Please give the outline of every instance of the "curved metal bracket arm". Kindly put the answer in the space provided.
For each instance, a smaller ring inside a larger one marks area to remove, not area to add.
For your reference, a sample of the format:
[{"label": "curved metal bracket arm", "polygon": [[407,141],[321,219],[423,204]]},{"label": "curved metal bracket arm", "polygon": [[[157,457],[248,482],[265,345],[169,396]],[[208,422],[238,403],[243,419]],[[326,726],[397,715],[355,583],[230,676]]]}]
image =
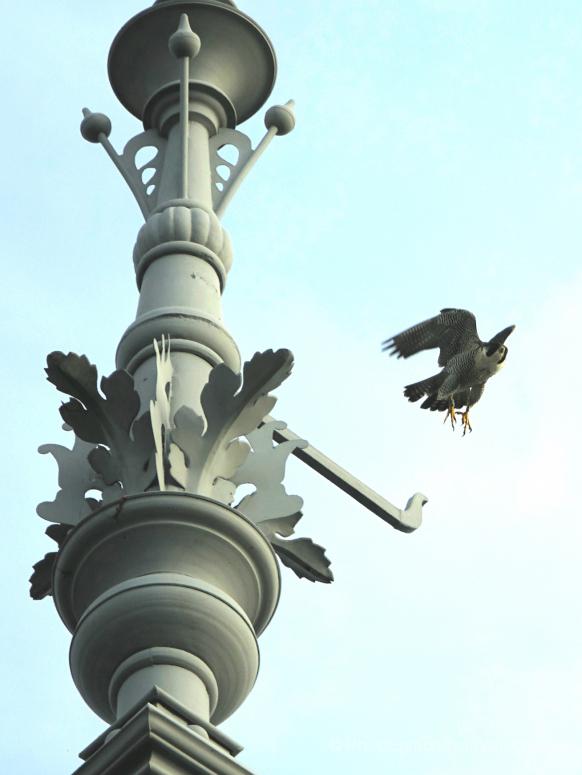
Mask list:
[{"label": "curved metal bracket arm", "polygon": [[[405,509],[400,509],[392,504],[314,447],[308,444],[307,447],[294,449],[293,454],[329,481],[345,492],[362,505],[399,531],[409,533],[417,529],[422,524],[422,507],[429,499],[421,493],[416,493],[409,499]],[[299,439],[297,435],[288,429],[274,431],[273,437],[278,443]],[[263,423],[271,422],[273,418],[266,416]]]},{"label": "curved metal bracket arm", "polygon": [[[160,137],[155,130],[148,130],[130,139],[121,154],[116,151],[109,139],[109,135],[111,131],[111,123],[108,117],[100,113],[95,113],[84,107],[83,112],[84,117],[81,126],[81,133],[87,141],[101,144],[126,182],[134,196],[145,220],[157,204],[157,190],[163,162],[166,144],[166,140]],[[136,161],[138,152],[145,148],[152,148],[152,157],[139,167]],[[147,184],[143,178],[149,173]]]},{"label": "curved metal bracket arm", "polygon": [[[290,100],[284,105],[272,106],[267,112],[265,116],[266,133],[254,150],[249,139],[243,132],[231,129],[223,129],[210,139],[211,166],[212,172],[212,195],[214,211],[218,217],[222,217],[227,207],[245,178],[276,135],[285,135],[294,128],[295,120],[293,108],[294,100]],[[223,157],[219,151],[226,146],[235,146],[238,158],[232,163]],[[220,167],[225,168],[227,172],[225,176],[220,174]]]}]

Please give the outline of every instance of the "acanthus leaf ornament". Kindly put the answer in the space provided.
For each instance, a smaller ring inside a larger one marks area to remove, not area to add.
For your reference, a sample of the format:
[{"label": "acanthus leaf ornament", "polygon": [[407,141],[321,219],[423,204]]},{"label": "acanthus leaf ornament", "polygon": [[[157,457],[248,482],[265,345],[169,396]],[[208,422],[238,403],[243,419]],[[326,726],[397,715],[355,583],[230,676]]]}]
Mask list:
[{"label": "acanthus leaf ornament", "polygon": [[[62,417],[76,436],[72,450],[60,445],[43,445],[39,451],[53,454],[59,466],[59,491],[54,501],[41,503],[37,509],[39,516],[57,523],[48,529],[58,531],[58,540],[99,507],[128,495],[153,490],[179,489],[232,505],[238,486],[253,483],[256,489],[235,507],[264,533],[282,562],[304,579],[327,582],[333,579],[324,549],[307,538],[287,540],[301,516],[302,498],[287,494],[282,483],[287,459],[296,449],[306,447],[308,442],[298,439],[273,445],[273,434],[287,427],[284,422],[265,420],[277,401],[270,393],[288,377],[293,365],[293,355],[286,349],[256,353],[238,375],[222,363],[212,369],[201,395],[202,417],[186,405],[172,412],[172,368],[169,339],[163,336],[160,343],[154,342],[157,375],[155,398],[140,416],[140,401],[131,376],[121,369],[101,379],[99,393],[97,369],[85,356],[55,352],[47,357],[47,378],[61,391],[72,397],[59,408]],[[50,594],[50,574],[57,554],[52,552],[34,566],[31,594],[38,598]],[[101,491],[101,501],[87,496],[89,490]]]},{"label": "acanthus leaf ornament", "polygon": [[125,495],[146,490],[151,485],[155,475],[152,467],[153,441],[149,419],[143,417],[134,423],[140,408],[139,397],[134,387],[132,378],[125,370],[117,370],[108,377],[102,377],[100,384],[102,396],[97,387],[97,370],[85,357],[71,353],[53,352],[47,358],[47,378],[62,392],[68,393],[72,398],[60,407],[61,416],[82,440],[100,445],[89,453],[89,462],[108,486],[117,482],[122,484]]},{"label": "acanthus leaf ornament", "polygon": [[243,498],[236,508],[252,520],[268,538],[281,562],[294,571],[298,577],[325,583],[333,582],[333,573],[329,570],[330,562],[325,554],[325,549],[307,538],[284,540],[294,533],[294,528],[302,516],[303,499],[298,495],[288,495],[283,484],[286,462],[291,454],[308,446],[306,440],[296,439],[273,445],[273,434],[286,428],[286,422],[271,420],[246,436],[253,448],[246,460],[239,468],[233,477],[233,481],[239,484],[255,484],[255,491]]},{"label": "acanthus leaf ornament", "polygon": [[250,450],[248,444],[239,438],[255,430],[275,404],[276,398],[268,394],[290,374],[294,359],[290,351],[282,349],[275,352],[271,350],[255,354],[252,359],[244,364],[242,374],[236,374],[223,364],[215,367],[210,373],[208,381],[201,394],[201,403],[204,414],[204,419],[187,407],[180,408],[175,414],[170,463],[170,469],[174,478],[188,491],[195,492],[229,502],[234,494],[234,489],[222,483],[231,479],[235,472],[244,462]]},{"label": "acanthus leaf ornament", "polygon": [[270,521],[266,521],[260,527],[270,541],[279,559],[300,578],[305,578],[313,582],[331,583],[334,579],[333,574],[329,569],[330,562],[325,553],[325,549],[308,538],[300,538],[284,541],[277,537],[277,530],[267,532],[266,528],[270,526]]},{"label": "acanthus leaf ornament", "polygon": [[29,578],[30,586],[30,595],[32,599],[39,600],[51,594],[52,588],[51,578],[57,553],[53,551],[48,553],[40,560],[33,565],[33,572]]},{"label": "acanthus leaf ornament", "polygon": [[[105,483],[89,462],[89,454],[96,449],[95,445],[87,442],[75,436],[74,444],[72,449],[59,444],[45,444],[40,446],[38,451],[42,454],[51,454],[57,462],[58,468],[58,483],[60,488],[54,500],[39,503],[36,510],[39,516],[51,522],[73,526],[77,524],[92,511],[97,502],[85,496],[88,491],[105,488]],[[64,426],[70,430],[70,426]]]},{"label": "acanthus leaf ornament", "polygon": [[[51,594],[52,588],[52,574],[57,552],[53,552],[46,553],[44,558],[33,565],[33,572],[29,579],[31,585],[30,594],[33,599],[39,600]],[[58,524],[53,524],[46,528],[45,533],[57,543],[59,548],[72,528],[68,525]]]}]

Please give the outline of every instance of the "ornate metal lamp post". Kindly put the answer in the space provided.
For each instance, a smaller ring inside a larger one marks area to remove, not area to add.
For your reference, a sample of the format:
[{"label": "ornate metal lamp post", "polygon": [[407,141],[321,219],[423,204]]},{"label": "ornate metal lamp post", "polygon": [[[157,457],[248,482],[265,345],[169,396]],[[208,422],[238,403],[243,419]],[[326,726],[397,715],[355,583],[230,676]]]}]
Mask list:
[{"label": "ornate metal lamp post", "polygon": [[[35,566],[31,592],[37,599],[51,593],[62,620],[72,633],[70,664],[74,680],[85,701],[111,727],[83,753],[79,773],[247,773],[234,759],[240,748],[215,727],[243,702],[255,682],[259,660],[257,640],[276,610],[280,589],[278,558],[299,576],[324,583],[333,580],[324,549],[306,538],[288,540],[301,516],[302,499],[286,493],[283,484],[285,461],[292,452],[399,530],[410,532],[420,525],[423,496],[415,495],[404,512],[392,506],[268,415],[276,402],[271,393],[291,372],[292,356],[288,350],[259,352],[242,367],[237,345],[222,323],[220,297],[232,259],[230,241],[219,220],[248,170],[275,135],[284,135],[294,127],[293,103],[268,109],[265,118],[267,133],[256,149],[235,126],[260,110],[271,92],[276,70],[274,51],[264,32],[228,0],[159,0],[127,23],[114,40],[109,57],[109,77],[119,101],[144,124],[144,132],[130,140],[119,155],[108,141],[111,125],[107,116],[85,110],[81,131],[87,141],[102,144],[125,179],[145,218],[134,248],[134,262],[140,295],[136,319],[123,334],[117,350],[117,370],[98,384],[97,371],[85,356],[55,352],[47,357],[47,378],[69,397],[60,412],[75,438],[71,449],[56,444],[40,447],[58,460],[60,489],[54,501],[39,504],[38,514],[53,523],[46,531],[60,546]],[[255,492],[237,500],[238,485],[254,483]]]}]

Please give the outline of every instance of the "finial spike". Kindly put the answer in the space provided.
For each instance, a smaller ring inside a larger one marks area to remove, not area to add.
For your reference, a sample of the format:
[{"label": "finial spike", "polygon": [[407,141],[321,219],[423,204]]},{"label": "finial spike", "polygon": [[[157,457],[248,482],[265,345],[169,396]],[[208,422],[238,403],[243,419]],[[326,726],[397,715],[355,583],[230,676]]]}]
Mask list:
[{"label": "finial spike", "polygon": [[181,13],[180,20],[177,30],[171,36],[169,40],[169,48],[171,53],[178,59],[186,58],[191,59],[195,58],[199,53],[201,46],[201,41],[198,35],[192,31],[189,21],[189,16],[185,13]]},{"label": "finial spike", "polygon": [[181,194],[183,198],[188,198],[189,150],[189,85],[190,77],[189,73],[190,61],[198,55],[201,47],[200,37],[192,31],[187,13],[181,13],[178,29],[169,38],[169,50],[178,59],[182,59],[182,68],[180,82],[180,116],[182,156],[181,183]]}]

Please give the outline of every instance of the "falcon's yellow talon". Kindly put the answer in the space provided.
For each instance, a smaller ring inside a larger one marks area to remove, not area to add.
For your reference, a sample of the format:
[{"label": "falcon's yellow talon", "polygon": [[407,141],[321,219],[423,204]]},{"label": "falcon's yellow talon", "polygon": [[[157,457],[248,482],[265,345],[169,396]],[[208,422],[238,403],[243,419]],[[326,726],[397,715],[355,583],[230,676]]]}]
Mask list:
[{"label": "falcon's yellow talon", "polygon": [[467,408],[462,414],[461,421],[462,419],[463,432],[463,436],[467,433],[467,429],[471,432],[473,431],[469,418],[469,409]]},{"label": "falcon's yellow talon", "polygon": [[457,419],[454,403],[451,398],[445,419],[443,425],[450,417],[451,425],[452,429],[454,430]]}]

